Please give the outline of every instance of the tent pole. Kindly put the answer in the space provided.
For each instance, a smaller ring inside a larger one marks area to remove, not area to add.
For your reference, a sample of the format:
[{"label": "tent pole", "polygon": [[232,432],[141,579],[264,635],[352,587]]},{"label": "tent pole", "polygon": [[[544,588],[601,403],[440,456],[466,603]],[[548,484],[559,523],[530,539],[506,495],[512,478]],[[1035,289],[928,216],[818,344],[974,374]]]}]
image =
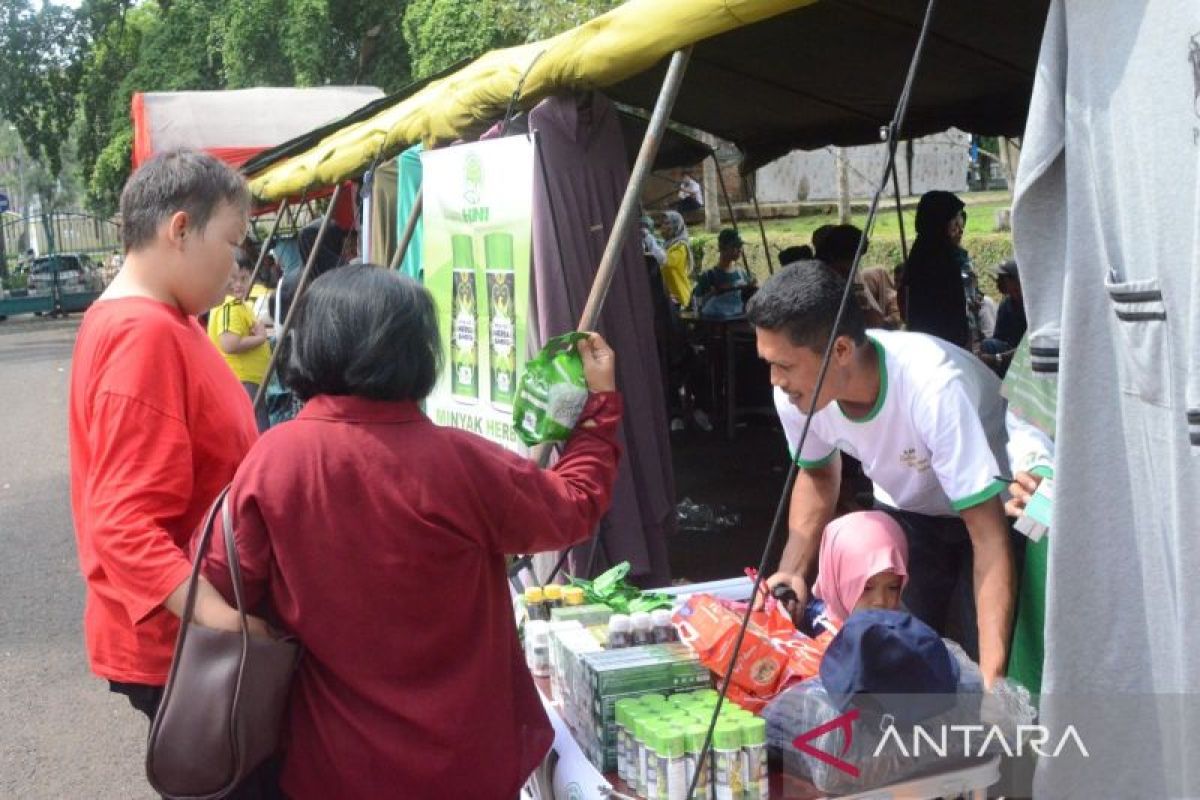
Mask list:
[{"label": "tent pole", "polygon": [[903,259],[906,263],[908,259],[908,251],[901,199],[900,188],[898,178],[898,172],[894,161],[892,169],[892,175],[896,209],[898,220],[900,239]]},{"label": "tent pole", "polygon": [[[716,171],[722,195],[729,213],[731,224],[734,230],[740,234],[734,210],[724,177],[717,159],[715,151],[712,151],[711,156],[716,167]],[[742,261],[748,276],[752,274],[744,248],[742,250]]]},{"label": "tent pole", "polygon": [[423,208],[423,184],[415,196],[403,233],[388,268],[393,271],[397,270],[401,264],[414,235],[417,223],[422,214]]},{"label": "tent pole", "polygon": [[[590,331],[595,329],[618,264],[621,251],[640,212],[642,192],[649,176],[683,79],[692,48],[689,46],[673,54],[636,160],[578,325],[577,331]],[[543,468],[548,462],[553,449],[549,444],[538,445],[530,455]],[[590,561],[592,562],[600,533],[599,528],[592,537]],[[552,580],[565,562],[569,547],[548,579]]]},{"label": "tent pole", "polygon": [[267,388],[278,364],[283,342],[290,331],[290,327],[297,309],[309,283],[312,270],[315,264],[336,204],[341,192],[343,184],[339,183],[335,188],[331,199],[323,218],[312,248],[300,277],[292,301],[276,339],[277,344],[273,351],[253,404],[256,410],[261,407],[265,399]]},{"label": "tent pole", "polygon": [[774,270],[769,248],[769,244],[763,221],[759,204],[757,199],[756,184],[751,194],[758,224],[764,247],[764,254],[770,275],[774,275]]},{"label": "tent pole", "polygon": [[589,331],[595,329],[618,264],[621,251],[632,231],[639,212],[641,195],[650,172],[681,85],[691,52],[691,46],[674,52],[636,161],[619,208],[577,329],[581,331]]},{"label": "tent pole", "polygon": [[260,247],[259,253],[249,282],[244,296],[241,298],[243,303],[247,301],[251,290],[258,276],[266,254],[270,248],[278,230],[284,212],[288,205],[288,200],[285,198],[275,217],[268,236]]}]

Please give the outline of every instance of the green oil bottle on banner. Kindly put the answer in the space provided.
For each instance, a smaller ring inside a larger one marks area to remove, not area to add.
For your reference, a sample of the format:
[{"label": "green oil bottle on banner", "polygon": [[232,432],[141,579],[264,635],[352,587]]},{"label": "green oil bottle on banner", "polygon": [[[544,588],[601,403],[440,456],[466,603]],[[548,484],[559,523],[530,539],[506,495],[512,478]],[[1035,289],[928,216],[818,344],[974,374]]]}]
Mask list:
[{"label": "green oil bottle on banner", "polygon": [[512,409],[516,388],[516,335],[517,325],[515,299],[514,245],[512,234],[496,232],[484,235],[485,259],[489,320],[490,403],[498,409],[508,411]]},{"label": "green oil bottle on banner", "polygon": [[463,234],[452,234],[451,239],[453,257],[452,272],[453,288],[450,330],[451,372],[452,395],[461,403],[476,403],[479,398],[479,355],[477,283],[472,236]]}]

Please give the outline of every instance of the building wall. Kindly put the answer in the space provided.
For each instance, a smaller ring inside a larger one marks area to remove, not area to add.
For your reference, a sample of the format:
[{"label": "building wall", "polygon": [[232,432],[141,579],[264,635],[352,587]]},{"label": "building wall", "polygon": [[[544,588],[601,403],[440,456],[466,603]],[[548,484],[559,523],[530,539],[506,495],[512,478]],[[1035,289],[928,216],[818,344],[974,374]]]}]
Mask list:
[{"label": "building wall", "polygon": [[[838,195],[835,153],[832,147],[814,151],[795,151],[758,170],[756,174],[757,196],[760,202],[792,202],[810,200],[836,200]],[[918,195],[933,189],[961,192],[967,190],[970,135],[960,131],[953,130],[913,141],[912,183],[910,189],[905,144],[901,143],[897,153],[897,165],[902,193]],[[881,144],[848,149],[850,172],[850,193],[853,198],[871,197],[886,161],[886,146]]]}]

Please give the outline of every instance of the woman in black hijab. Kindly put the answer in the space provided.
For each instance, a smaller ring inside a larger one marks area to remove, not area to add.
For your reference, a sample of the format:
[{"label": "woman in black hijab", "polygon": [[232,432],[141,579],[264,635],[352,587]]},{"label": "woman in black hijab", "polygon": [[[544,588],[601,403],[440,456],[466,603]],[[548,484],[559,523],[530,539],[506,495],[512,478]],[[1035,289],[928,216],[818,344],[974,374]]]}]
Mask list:
[{"label": "woman in black hijab", "polygon": [[906,265],[902,290],[907,293],[907,330],[938,336],[965,349],[970,349],[971,342],[962,269],[970,262],[960,244],[966,220],[964,203],[952,193],[944,191],[930,191],[923,195],[918,206],[916,218],[917,235]]}]

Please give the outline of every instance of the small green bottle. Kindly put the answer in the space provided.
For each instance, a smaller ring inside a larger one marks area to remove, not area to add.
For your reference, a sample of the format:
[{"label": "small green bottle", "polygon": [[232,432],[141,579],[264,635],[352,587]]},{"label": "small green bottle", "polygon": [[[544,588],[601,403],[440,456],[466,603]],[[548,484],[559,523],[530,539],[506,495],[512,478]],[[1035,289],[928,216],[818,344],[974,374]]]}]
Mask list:
[{"label": "small green bottle", "polygon": [[464,234],[452,234],[451,241],[453,258],[452,267],[453,290],[451,307],[450,340],[451,360],[451,394],[461,403],[476,403],[479,397],[478,373],[479,355],[477,283],[472,237]]},{"label": "small green bottle", "polygon": [[510,233],[498,232],[484,235],[485,259],[489,320],[490,397],[492,405],[500,410],[511,411],[516,392],[516,337],[517,325],[513,238]]},{"label": "small green bottle", "polygon": [[769,781],[768,777],[766,721],[756,715],[741,721],[740,725],[742,740],[743,782],[746,800],[769,800]]},{"label": "small green bottle", "polygon": [[714,732],[712,752],[713,765],[713,782],[717,800],[743,800],[745,788],[743,783],[742,764],[743,755],[740,726],[735,720],[719,721]]},{"label": "small green bottle", "polygon": [[[684,730],[686,754],[685,761],[686,777],[689,787],[695,778],[708,728],[707,724],[697,722],[687,726]],[[714,800],[713,789],[711,780],[713,759],[710,754],[709,758],[705,760],[704,767],[696,786],[693,800]]]}]

